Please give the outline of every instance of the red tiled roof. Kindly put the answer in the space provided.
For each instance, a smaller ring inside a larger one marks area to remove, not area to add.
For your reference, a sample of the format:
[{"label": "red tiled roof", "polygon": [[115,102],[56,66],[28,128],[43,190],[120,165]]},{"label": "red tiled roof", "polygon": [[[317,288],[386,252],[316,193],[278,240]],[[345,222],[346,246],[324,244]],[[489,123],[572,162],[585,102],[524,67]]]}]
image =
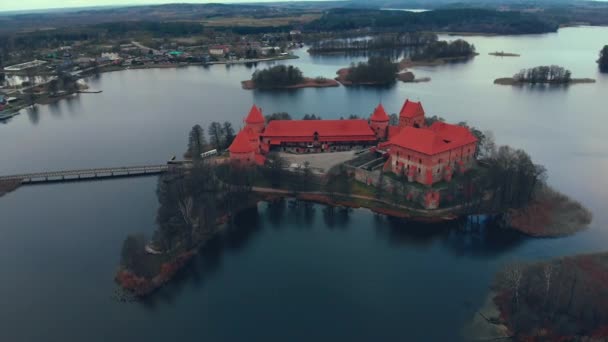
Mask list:
[{"label": "red tiled roof", "polygon": [[423,128],[404,127],[401,132],[390,140],[391,144],[419,152],[429,155],[433,155],[463,146],[478,141],[466,127],[442,123],[437,123],[427,129]]},{"label": "red tiled roof", "polygon": [[388,137],[389,139],[395,136],[400,133],[401,127],[397,126],[388,126]]},{"label": "red tiled roof", "polygon": [[413,117],[420,116],[425,114],[421,102],[416,102],[410,101],[407,98],[400,112],[400,117]]},{"label": "red tiled roof", "polygon": [[370,118],[371,121],[377,121],[384,122],[389,121],[389,117],[383,107],[380,103],[375,109],[371,117]]},{"label": "red tiled roof", "polygon": [[304,140],[309,141],[313,138],[316,132],[321,140],[328,138],[335,138],[338,140],[347,140],[351,137],[355,137],[359,140],[367,140],[371,141],[376,140],[374,133],[369,126],[366,120],[356,119],[351,120],[274,120],[267,124],[265,131],[261,135],[265,137],[288,138],[304,138]]},{"label": "red tiled roof", "polygon": [[232,153],[245,153],[254,152],[255,148],[251,145],[250,141],[250,137],[249,133],[245,130],[241,130],[236,136],[232,143],[228,149]]},{"label": "red tiled roof", "polygon": [[251,124],[264,123],[265,121],[261,111],[256,105],[252,105],[252,106],[248,115],[245,120],[246,123]]},{"label": "red tiled roof", "polygon": [[446,122],[436,121],[428,128],[438,134],[443,139],[452,142],[458,142],[469,143],[477,141],[477,138],[472,134],[468,128],[462,126],[445,123]]}]

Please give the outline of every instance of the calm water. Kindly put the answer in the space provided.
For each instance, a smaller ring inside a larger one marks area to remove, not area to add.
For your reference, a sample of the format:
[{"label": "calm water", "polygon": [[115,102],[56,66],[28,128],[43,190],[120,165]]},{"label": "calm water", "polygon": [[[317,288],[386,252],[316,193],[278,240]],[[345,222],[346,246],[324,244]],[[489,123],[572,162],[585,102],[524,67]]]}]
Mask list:
[{"label": "calm water", "polygon": [[[88,81],[91,88],[103,90],[102,94],[89,94],[21,114],[0,127],[0,174],[53,169],[157,163],[184,152],[188,130],[192,125],[228,120],[238,127],[252,103],[260,105],[266,113],[286,110],[293,116],[314,113],[330,119],[351,114],[368,115],[380,100],[390,112],[397,112],[405,98],[422,100],[428,115],[440,115],[451,121],[464,121],[493,131],[499,143],[526,149],[537,162],[548,167],[550,184],[578,199],[594,212],[594,221],[589,230],[572,237],[557,239],[528,239],[497,232],[467,232],[452,226],[424,226],[391,222],[362,210],[332,217],[322,205],[310,209],[263,205],[240,216],[238,227],[214,242],[184,275],[146,303],[124,304],[112,300],[113,278],[124,237],[131,232],[152,233],[157,205],[155,196],[156,178],[147,178],[25,187],[0,199],[0,263],[4,278],[0,285],[0,341],[204,340],[211,341],[284,340],[452,340],[483,300],[493,274],[503,263],[606,249],[608,214],[603,210],[608,199],[605,175],[608,171],[608,151],[605,136],[608,77],[598,74],[595,60],[608,35],[608,28],[566,28],[555,34],[508,37],[466,37],[477,46],[480,55],[470,62],[415,69],[416,76],[433,78],[429,83],[397,85],[388,89],[354,88],[306,89],[276,93],[241,90],[239,81],[249,78],[255,67],[221,66],[157,70],[136,70],[104,74]],[[493,80],[539,64],[558,64],[570,69],[575,77],[595,77],[598,83],[575,85],[568,88],[515,88],[491,85]],[[300,59],[291,62],[310,76],[332,77],[337,69],[363,59],[340,56],[311,57],[299,50]],[[518,58],[489,57],[487,53],[498,50],[523,54]]]}]

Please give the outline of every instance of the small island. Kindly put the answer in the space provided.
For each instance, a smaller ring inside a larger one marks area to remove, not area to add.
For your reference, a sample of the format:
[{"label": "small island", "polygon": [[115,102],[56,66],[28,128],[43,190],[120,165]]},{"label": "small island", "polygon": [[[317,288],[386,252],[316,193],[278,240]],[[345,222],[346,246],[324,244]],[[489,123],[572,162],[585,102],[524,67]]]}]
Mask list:
[{"label": "small island", "polygon": [[335,87],[340,86],[338,82],[334,80],[321,77],[312,78],[304,77],[300,69],[292,66],[279,65],[269,68],[255,71],[252,76],[252,79],[241,82],[243,89],[286,89],[309,88]]},{"label": "small island", "polygon": [[488,55],[500,57],[518,57],[522,56],[520,54],[504,52],[505,51],[494,51],[496,52],[492,52],[488,53]]},{"label": "small island", "polygon": [[511,77],[498,78],[494,80],[494,84],[505,85],[514,85],[514,86],[530,84],[531,85],[537,84],[556,85],[567,85],[581,83],[595,83],[596,79],[586,78],[571,78],[571,71],[556,65],[552,65],[550,66],[539,66],[528,69],[524,69]]},{"label": "small island", "polygon": [[338,76],[334,79],[343,85],[348,86],[364,85],[367,86],[385,86],[393,84],[397,80],[404,82],[428,82],[431,78],[416,78],[413,72],[407,71],[405,66],[401,63],[393,63],[390,59],[383,57],[370,57],[367,62],[361,62],[357,64],[353,64],[349,67],[340,69],[336,72]]},{"label": "small island", "polygon": [[494,339],[511,337],[511,339],[521,341],[604,341],[608,336],[608,288],[606,284],[608,280],[608,252],[571,256],[534,263],[517,263],[509,265],[497,275],[488,304],[480,314],[494,329]]}]

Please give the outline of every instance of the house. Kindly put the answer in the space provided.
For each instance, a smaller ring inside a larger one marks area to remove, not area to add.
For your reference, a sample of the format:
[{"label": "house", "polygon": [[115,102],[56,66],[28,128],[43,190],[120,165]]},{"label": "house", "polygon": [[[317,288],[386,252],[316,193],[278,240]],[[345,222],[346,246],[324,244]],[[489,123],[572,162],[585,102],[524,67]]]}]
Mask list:
[{"label": "house", "polygon": [[228,53],[229,53],[231,49],[229,45],[214,45],[216,46],[211,46],[209,49],[209,54],[213,56],[223,56]]}]

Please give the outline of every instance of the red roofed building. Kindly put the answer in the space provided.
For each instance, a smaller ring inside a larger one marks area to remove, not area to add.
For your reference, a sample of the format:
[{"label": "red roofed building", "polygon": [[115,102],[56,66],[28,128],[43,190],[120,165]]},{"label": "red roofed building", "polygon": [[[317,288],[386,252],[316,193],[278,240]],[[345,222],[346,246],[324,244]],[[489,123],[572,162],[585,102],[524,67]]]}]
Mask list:
[{"label": "red roofed building", "polygon": [[273,120],[266,127],[261,135],[262,149],[266,151],[274,149],[299,153],[308,152],[323,152],[343,150],[349,150],[356,146],[363,147],[377,144],[377,138],[367,121],[359,119],[352,120]]},{"label": "red roofed building", "polygon": [[428,128],[421,128],[405,127],[395,136],[391,138],[389,142],[383,144],[383,148],[388,149],[390,157],[388,163],[392,171],[399,175],[406,175],[409,181],[414,181],[428,185],[444,180],[450,181],[455,170],[463,172],[474,162],[474,156],[478,139],[465,127],[440,122],[436,122]]},{"label": "red roofed building", "polygon": [[265,125],[265,119],[262,113],[261,109],[254,105],[250,109],[248,116],[244,120],[246,127],[250,127],[253,131],[257,133],[261,133],[264,129]]},{"label": "red roofed building", "polygon": [[238,133],[231,144],[228,149],[230,153],[230,160],[243,165],[262,164],[264,163],[264,157],[259,152],[258,135],[249,128],[245,128]]},{"label": "red roofed building", "polygon": [[[426,128],[424,110],[420,102],[406,100],[399,114],[399,126],[389,126],[390,118],[381,104],[377,106],[368,121],[359,119],[349,120],[274,120],[266,124],[261,110],[253,104],[245,120],[245,128],[239,132],[229,148],[230,159],[242,164],[263,164],[265,154],[273,150],[297,153],[316,153],[349,150],[377,145],[379,151],[388,153],[388,160],[384,167],[399,175],[406,175],[409,181],[430,185],[443,180],[450,181],[455,171],[464,172],[472,165],[477,146],[477,139],[468,128],[437,121]],[[439,202],[438,193],[427,199],[430,207]]]},{"label": "red roofed building", "polygon": [[407,99],[401,109],[399,116],[399,127],[404,127],[409,126],[413,127],[420,128],[425,126],[425,113],[421,103],[417,102],[410,101]]}]

